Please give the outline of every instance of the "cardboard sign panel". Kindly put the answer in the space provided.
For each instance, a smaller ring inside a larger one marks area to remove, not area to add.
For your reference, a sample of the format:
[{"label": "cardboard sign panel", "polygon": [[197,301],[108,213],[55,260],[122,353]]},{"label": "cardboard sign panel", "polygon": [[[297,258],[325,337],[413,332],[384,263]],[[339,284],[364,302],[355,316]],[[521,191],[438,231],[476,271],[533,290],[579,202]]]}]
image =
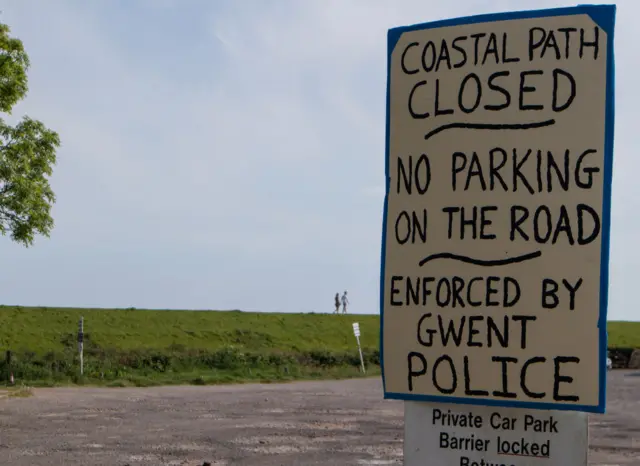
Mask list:
[{"label": "cardboard sign panel", "polygon": [[442,401],[552,409],[603,412],[605,407],[606,322],[613,129],[613,41],[615,6],[584,6],[474,17],[389,30],[386,172],[387,178],[383,232],[381,284],[381,342],[385,398]]}]

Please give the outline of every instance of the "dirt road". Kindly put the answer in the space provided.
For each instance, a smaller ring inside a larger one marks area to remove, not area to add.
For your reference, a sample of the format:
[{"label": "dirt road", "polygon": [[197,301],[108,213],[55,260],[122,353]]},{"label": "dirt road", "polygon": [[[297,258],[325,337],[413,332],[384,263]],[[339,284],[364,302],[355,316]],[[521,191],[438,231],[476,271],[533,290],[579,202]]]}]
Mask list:
[{"label": "dirt road", "polygon": [[[170,387],[139,389],[38,389],[32,398],[0,400],[0,465],[23,466],[76,466],[201,465],[208,460],[212,466],[235,465],[242,466],[385,465],[402,464],[402,402],[383,401],[379,379],[299,383],[283,385],[257,385],[202,387]],[[613,371],[609,376],[607,415],[591,417],[591,446],[590,463],[594,465],[640,465],[640,373]]]}]

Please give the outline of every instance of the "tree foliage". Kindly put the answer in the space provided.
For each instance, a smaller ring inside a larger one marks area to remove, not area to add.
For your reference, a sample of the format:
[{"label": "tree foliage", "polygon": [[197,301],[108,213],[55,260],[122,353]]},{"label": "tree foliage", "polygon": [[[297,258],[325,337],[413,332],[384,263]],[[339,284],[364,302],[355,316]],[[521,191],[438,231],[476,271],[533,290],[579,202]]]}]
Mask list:
[{"label": "tree foliage", "polygon": [[[32,245],[37,234],[48,237],[54,225],[51,210],[55,200],[55,195],[50,186],[49,180],[56,162],[56,151],[60,144],[60,138],[56,132],[49,129],[41,122],[25,116],[13,126],[0,116],[0,232],[4,235],[9,234],[13,240],[26,246]],[[28,89],[27,72],[30,64],[28,56],[21,41],[10,36],[10,28],[0,22],[0,112],[9,115],[16,104],[26,96]]]}]

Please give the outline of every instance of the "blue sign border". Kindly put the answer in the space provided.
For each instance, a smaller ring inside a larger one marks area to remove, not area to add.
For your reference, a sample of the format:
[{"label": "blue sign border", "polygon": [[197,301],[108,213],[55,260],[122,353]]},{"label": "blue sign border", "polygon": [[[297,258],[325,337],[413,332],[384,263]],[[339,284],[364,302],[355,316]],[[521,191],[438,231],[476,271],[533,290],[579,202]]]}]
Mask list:
[{"label": "blue sign border", "polygon": [[[599,413],[604,413],[606,404],[607,318],[609,274],[610,217],[614,136],[615,96],[615,72],[614,37],[616,5],[579,5],[572,7],[478,15],[394,28],[388,31],[387,44],[386,131],[385,162],[385,192],[382,235],[380,287],[380,358],[384,395],[385,399],[413,401],[423,401],[503,407],[513,407],[549,410],[566,410]],[[390,184],[389,169],[390,103],[390,79],[391,55],[401,35],[406,32],[444,27],[511,20],[576,15],[586,14],[602,29],[607,33],[607,66],[605,130],[604,179],[602,217],[602,231],[600,285],[600,311],[598,325],[600,338],[599,359],[599,399],[597,405],[586,405],[526,402],[425,395],[388,392],[386,388],[384,365],[384,340],[383,336],[384,320],[386,228]]]}]

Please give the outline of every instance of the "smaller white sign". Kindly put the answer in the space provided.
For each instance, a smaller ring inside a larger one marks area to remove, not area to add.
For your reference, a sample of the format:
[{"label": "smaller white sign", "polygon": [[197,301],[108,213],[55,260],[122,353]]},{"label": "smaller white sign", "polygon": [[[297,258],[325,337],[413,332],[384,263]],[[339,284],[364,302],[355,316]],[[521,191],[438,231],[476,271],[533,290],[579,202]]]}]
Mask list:
[{"label": "smaller white sign", "polygon": [[581,412],[532,410],[518,408],[509,408],[405,401],[405,425],[404,466],[509,466],[587,466],[588,446],[588,414]]},{"label": "smaller white sign", "polygon": [[357,337],[361,336],[360,335],[359,323],[352,323],[353,327],[354,335]]}]

